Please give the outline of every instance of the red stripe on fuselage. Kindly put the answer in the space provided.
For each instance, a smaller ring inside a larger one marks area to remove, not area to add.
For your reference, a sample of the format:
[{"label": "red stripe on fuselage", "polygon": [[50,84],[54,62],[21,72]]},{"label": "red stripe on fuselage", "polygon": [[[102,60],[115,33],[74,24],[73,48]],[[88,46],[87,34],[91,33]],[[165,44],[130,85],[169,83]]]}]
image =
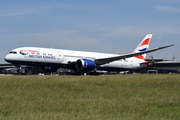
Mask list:
[{"label": "red stripe on fuselage", "polygon": [[40,51],[28,50],[22,50],[19,52],[26,52],[27,51],[29,52],[33,52],[36,53]]},{"label": "red stripe on fuselage", "polygon": [[141,55],[137,56],[134,57],[140,59],[141,59],[145,61],[146,62],[147,62],[143,56]]}]

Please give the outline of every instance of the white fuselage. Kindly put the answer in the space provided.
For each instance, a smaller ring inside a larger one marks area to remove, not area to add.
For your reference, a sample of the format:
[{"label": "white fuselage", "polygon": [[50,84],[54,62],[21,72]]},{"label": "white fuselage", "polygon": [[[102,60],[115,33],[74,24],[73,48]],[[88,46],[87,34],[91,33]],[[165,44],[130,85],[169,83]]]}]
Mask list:
[{"label": "white fuselage", "polygon": [[145,37],[136,48],[132,53],[124,54],[125,55],[111,54],[92,52],[87,52],[70,50],[54,49],[43,48],[33,47],[23,47],[12,50],[5,58],[5,61],[14,64],[18,67],[22,66],[20,65],[38,66],[42,68],[49,68],[53,71],[54,70],[55,71],[59,68],[63,68],[72,69],[76,71],[77,72],[87,71],[89,72],[98,70],[115,71],[120,71],[131,70],[145,67],[151,64],[146,61],[145,60],[146,54],[152,52],[162,49],[170,47],[175,45],[173,45],[165,46],[154,49],[148,50],[152,36],[152,34],[147,34]]},{"label": "white fuselage", "polygon": [[[74,64],[70,64],[80,59],[88,59],[93,61],[96,59],[112,57],[118,56],[118,54],[109,54],[93,52],[86,52],[70,50],[54,49],[43,48],[31,47],[20,47],[22,48],[18,48],[11,51],[5,58],[6,61],[12,63],[16,65],[24,65],[39,66],[52,67],[67,68],[72,69],[76,69],[76,67]],[[136,69],[141,67],[145,67],[148,65],[144,64],[139,64],[145,62],[144,60],[136,58],[137,57],[129,57],[131,58],[123,59],[119,60],[108,63],[98,66],[97,65],[97,70],[117,71],[132,69]]]}]

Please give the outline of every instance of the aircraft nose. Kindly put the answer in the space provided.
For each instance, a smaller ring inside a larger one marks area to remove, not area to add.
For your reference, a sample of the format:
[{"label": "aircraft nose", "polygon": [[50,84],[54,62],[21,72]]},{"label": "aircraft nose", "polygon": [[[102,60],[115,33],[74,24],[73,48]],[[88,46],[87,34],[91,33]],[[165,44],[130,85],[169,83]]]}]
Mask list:
[{"label": "aircraft nose", "polygon": [[6,55],[4,59],[7,63],[8,62],[10,58],[9,55]]}]

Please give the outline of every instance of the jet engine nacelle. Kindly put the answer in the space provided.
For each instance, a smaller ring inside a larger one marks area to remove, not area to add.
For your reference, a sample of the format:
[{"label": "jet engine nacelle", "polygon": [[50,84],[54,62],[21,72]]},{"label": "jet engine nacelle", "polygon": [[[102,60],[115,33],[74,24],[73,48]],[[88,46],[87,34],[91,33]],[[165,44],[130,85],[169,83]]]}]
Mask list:
[{"label": "jet engine nacelle", "polygon": [[80,59],[79,60],[78,59],[76,63],[76,67],[78,70],[89,71],[94,70],[96,67],[96,65],[94,61],[87,59]]}]

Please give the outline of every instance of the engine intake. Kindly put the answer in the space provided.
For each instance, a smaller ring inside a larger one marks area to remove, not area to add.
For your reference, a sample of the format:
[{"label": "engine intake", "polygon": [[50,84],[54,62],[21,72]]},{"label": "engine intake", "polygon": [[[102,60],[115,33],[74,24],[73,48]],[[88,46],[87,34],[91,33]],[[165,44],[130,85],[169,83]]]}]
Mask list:
[{"label": "engine intake", "polygon": [[76,68],[79,70],[90,71],[95,69],[96,67],[96,65],[94,61],[87,59],[80,59],[78,60],[77,60],[76,64]]}]

